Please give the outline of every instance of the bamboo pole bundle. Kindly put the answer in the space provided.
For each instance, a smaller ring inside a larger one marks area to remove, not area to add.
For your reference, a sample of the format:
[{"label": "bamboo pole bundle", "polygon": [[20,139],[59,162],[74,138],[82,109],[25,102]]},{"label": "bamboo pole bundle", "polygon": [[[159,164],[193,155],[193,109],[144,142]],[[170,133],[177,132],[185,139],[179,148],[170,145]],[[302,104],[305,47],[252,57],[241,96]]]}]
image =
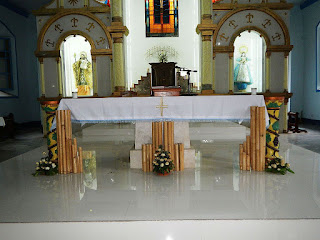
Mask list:
[{"label": "bamboo pole bundle", "polygon": [[167,151],[168,151],[168,122],[164,122],[163,125],[163,134],[164,150]]},{"label": "bamboo pole bundle", "polygon": [[142,168],[143,172],[146,172],[147,155],[146,146],[144,143],[142,146]]},{"label": "bamboo pole bundle", "polygon": [[179,145],[179,159],[180,161],[179,160],[180,171],[184,171],[184,145],[185,144],[181,143]]},{"label": "bamboo pole bundle", "polygon": [[159,122],[158,125],[158,145],[161,145],[163,148],[163,122]]},{"label": "bamboo pole bundle", "polygon": [[67,151],[66,153],[67,147],[66,136],[65,117],[65,111],[63,110],[62,109],[61,114],[62,112],[61,117],[62,135],[62,150],[63,156],[62,161],[63,159],[62,166],[62,170],[63,174],[66,174],[67,172]]},{"label": "bamboo pole bundle", "polygon": [[260,134],[260,156],[261,166],[260,171],[264,171],[265,169],[265,158],[266,140],[266,132],[265,115],[265,109],[264,107],[260,107],[259,109],[260,113],[260,130],[259,128]]},{"label": "bamboo pole bundle", "polygon": [[57,132],[57,138],[58,156],[58,170],[59,174],[62,174],[62,160],[63,156],[62,151],[62,140],[61,117],[61,113],[60,111],[56,111],[56,122],[57,128],[56,126]]},{"label": "bamboo pole bundle", "polygon": [[245,156],[247,156],[245,152],[242,152],[242,158],[243,164],[242,162],[243,168],[243,170],[248,170],[247,167],[247,157]]},{"label": "bamboo pole bundle", "polygon": [[246,139],[246,170],[249,171],[250,171],[251,164],[249,163],[251,163],[250,154],[250,136],[247,136]]},{"label": "bamboo pole bundle", "polygon": [[149,172],[152,172],[153,170],[153,163],[154,153],[152,144],[149,144]]},{"label": "bamboo pole bundle", "polygon": [[256,142],[256,171],[261,171],[261,162],[260,145],[260,130],[261,126],[260,117],[260,112],[258,107],[256,107],[256,127],[255,132]]},{"label": "bamboo pole bundle", "polygon": [[243,161],[243,144],[240,144],[239,147],[239,160],[240,170],[244,170]]},{"label": "bamboo pole bundle", "polygon": [[152,122],[152,139],[153,151],[157,150],[156,149],[156,125],[155,127],[156,123],[157,122]]},{"label": "bamboo pole bundle", "polygon": [[180,163],[179,148],[179,144],[174,144],[175,150],[175,155],[174,162],[173,162],[175,166],[175,171],[180,171]]},{"label": "bamboo pole bundle", "polygon": [[256,146],[255,139],[256,141],[255,134],[255,125],[256,113],[256,109],[253,105],[250,109],[251,117],[250,129],[251,139],[251,166],[252,170],[256,170],[256,163],[255,165],[256,160],[256,156],[255,154],[256,150]]}]

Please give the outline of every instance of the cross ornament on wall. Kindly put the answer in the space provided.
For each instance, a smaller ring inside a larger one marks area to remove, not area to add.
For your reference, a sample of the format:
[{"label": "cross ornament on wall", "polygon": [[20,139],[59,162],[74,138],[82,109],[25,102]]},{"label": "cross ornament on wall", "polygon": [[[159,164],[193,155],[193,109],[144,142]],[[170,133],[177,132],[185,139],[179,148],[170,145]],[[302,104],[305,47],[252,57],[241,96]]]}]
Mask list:
[{"label": "cross ornament on wall", "polygon": [[161,116],[163,116],[163,110],[166,108],[168,108],[168,105],[164,105],[163,101],[163,97],[161,97],[160,103],[161,104],[155,107],[161,109]]}]

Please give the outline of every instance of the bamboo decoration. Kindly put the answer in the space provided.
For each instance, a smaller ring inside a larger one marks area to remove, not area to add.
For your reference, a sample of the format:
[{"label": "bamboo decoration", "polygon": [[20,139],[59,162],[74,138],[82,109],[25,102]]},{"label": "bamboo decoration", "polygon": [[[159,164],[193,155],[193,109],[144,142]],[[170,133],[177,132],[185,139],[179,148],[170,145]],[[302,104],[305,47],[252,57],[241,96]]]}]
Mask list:
[{"label": "bamboo decoration", "polygon": [[175,171],[180,171],[180,164],[178,163],[180,163],[179,159],[180,161],[179,152],[179,144],[174,144],[175,150],[174,162],[173,162],[175,167]]},{"label": "bamboo decoration", "polygon": [[153,170],[153,164],[154,152],[151,150],[153,150],[153,146],[151,144],[147,145],[149,146],[149,171],[152,172]]},{"label": "bamboo decoration", "polygon": [[168,151],[168,122],[163,122],[163,138],[164,146],[163,146],[165,151]]},{"label": "bamboo decoration", "polygon": [[239,160],[240,170],[244,170],[251,171],[249,170],[260,171],[265,171],[265,163],[266,141],[266,135],[265,112],[265,107],[251,107],[250,110],[251,119],[250,128],[251,126],[250,132],[250,136],[246,136],[246,141],[242,144],[240,144],[239,149]]},{"label": "bamboo decoration", "polygon": [[243,167],[243,144],[240,144],[239,147],[239,160],[240,170],[244,170]]},{"label": "bamboo decoration", "polygon": [[77,143],[77,139],[72,139],[71,110],[57,110],[56,113],[57,136],[58,154],[58,168],[60,174],[77,173],[83,173],[83,153],[82,148],[78,148]]}]

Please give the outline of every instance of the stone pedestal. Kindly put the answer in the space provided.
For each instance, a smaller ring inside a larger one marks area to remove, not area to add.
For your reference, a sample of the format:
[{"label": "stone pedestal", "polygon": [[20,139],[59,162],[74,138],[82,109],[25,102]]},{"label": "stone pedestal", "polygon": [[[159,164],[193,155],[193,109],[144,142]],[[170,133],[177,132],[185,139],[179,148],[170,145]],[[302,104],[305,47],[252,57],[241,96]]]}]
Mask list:
[{"label": "stone pedestal", "polygon": [[[142,144],[152,144],[152,122],[137,122],[135,130],[135,149],[130,151],[130,168],[142,168]],[[174,122],[174,143],[183,143],[185,148],[184,155],[185,164],[185,168],[195,168],[195,149],[191,148],[190,143],[189,126],[189,122]]]}]

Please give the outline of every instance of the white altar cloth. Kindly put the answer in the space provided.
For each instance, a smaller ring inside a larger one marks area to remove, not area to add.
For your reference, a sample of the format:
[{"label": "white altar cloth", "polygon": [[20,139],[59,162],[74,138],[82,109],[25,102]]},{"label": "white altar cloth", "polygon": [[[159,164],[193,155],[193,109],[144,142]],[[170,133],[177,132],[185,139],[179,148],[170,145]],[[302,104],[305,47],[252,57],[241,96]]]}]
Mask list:
[{"label": "white altar cloth", "polygon": [[[98,98],[62,99],[57,110],[71,110],[71,116],[72,122],[85,123],[116,122],[154,121],[200,121],[204,122],[222,120],[242,121],[250,119],[250,106],[265,106],[264,96],[260,95],[256,95],[236,96],[237,95],[227,96],[191,96],[169,97],[138,97]],[[269,117],[266,109],[266,125],[269,125]],[[162,102],[163,108],[160,108]]]}]

